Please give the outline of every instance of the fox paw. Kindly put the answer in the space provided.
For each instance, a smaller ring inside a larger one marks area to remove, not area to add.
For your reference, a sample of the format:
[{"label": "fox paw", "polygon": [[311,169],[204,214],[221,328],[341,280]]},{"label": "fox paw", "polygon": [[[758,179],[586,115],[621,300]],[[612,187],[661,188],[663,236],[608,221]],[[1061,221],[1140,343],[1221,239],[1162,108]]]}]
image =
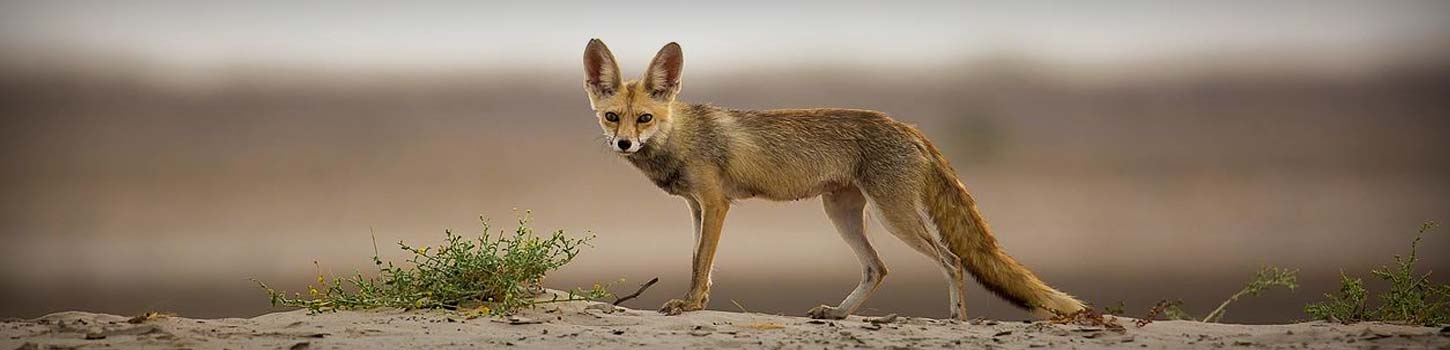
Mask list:
[{"label": "fox paw", "polygon": [[678,299],[672,299],[665,303],[659,310],[659,312],[671,316],[680,314],[687,311],[694,311],[703,309],[703,305],[699,303],[691,302]]},{"label": "fox paw", "polygon": [[807,312],[808,316],[813,319],[844,319],[850,314],[838,308],[826,305],[820,305],[811,309]]}]

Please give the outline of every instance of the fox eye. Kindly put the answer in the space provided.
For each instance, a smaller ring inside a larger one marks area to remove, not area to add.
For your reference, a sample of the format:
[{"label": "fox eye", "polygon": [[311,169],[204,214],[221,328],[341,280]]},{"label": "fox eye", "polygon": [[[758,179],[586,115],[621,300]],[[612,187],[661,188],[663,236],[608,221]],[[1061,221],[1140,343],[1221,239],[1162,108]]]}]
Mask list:
[{"label": "fox eye", "polygon": [[640,123],[647,123],[651,121],[652,119],[652,115],[650,114],[643,114],[638,117],[637,122]]},{"label": "fox eye", "polygon": [[616,113],[612,112],[606,112],[605,115],[605,119],[610,122],[617,122],[619,121],[619,117]]}]

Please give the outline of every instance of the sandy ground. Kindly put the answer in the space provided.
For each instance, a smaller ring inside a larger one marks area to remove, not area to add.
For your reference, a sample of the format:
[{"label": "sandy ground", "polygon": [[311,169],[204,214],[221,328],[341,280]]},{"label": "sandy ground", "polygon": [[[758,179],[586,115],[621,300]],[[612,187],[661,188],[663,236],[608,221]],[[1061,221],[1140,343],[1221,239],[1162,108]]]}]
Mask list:
[{"label": "sandy ground", "polygon": [[456,312],[384,310],[339,312],[309,315],[304,311],[277,312],[253,318],[195,319],[180,317],[157,317],[143,320],[120,316],[82,312],[62,312],[28,320],[11,319],[0,323],[0,350],[23,349],[133,348],[138,349],[314,349],[495,348],[560,349],[583,348],[735,348],[814,349],[879,348],[892,349],[941,348],[1020,349],[1024,348],[1275,349],[1353,349],[1450,348],[1450,333],[1445,329],[1372,323],[1349,325],[1314,322],[1283,325],[1234,325],[1162,320],[1139,328],[1129,318],[1115,318],[1126,328],[1118,332],[1101,326],[980,320],[967,322],[905,317],[868,318],[856,316],[844,320],[823,321],[797,317],[722,311],[702,311],[673,316],[588,302],[569,302],[538,307],[511,318],[468,317]]}]

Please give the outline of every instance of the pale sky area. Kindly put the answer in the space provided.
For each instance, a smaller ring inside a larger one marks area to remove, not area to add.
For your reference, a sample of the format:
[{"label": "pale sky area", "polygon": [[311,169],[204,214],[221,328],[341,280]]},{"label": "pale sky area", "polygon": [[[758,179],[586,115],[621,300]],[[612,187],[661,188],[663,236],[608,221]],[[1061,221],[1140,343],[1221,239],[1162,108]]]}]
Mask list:
[{"label": "pale sky area", "polygon": [[623,62],[642,64],[663,42],[681,41],[691,62],[701,67],[747,64],[834,63],[861,64],[934,64],[979,55],[1005,52],[1080,64],[1113,63],[1128,60],[1219,51],[1344,52],[1373,55],[1379,47],[1432,41],[1450,32],[1450,1],[1226,1],[1182,2],[1150,1],[1000,2],[938,1],[932,2],[788,1],[642,2],[598,1],[493,3],[478,1],[365,2],[361,1],[0,1],[0,47],[44,52],[57,49],[129,56],[166,64],[205,67],[243,62],[355,67],[396,66],[400,67],[526,65],[551,68],[574,66],[587,38],[603,37]]}]

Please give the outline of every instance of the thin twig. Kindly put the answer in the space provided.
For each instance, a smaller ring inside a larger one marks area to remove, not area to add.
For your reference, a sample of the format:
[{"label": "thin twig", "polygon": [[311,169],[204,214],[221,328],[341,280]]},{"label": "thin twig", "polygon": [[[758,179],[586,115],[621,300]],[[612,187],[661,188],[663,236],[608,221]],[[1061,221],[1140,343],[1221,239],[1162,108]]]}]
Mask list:
[{"label": "thin twig", "polygon": [[1227,306],[1236,301],[1247,293],[1247,290],[1241,290],[1233,295],[1200,321],[1207,323],[1212,322],[1216,323],[1222,318]]},{"label": "thin twig", "polygon": [[1140,328],[1152,323],[1161,313],[1174,304],[1174,303],[1167,300],[1162,300],[1153,306],[1144,317],[1135,321],[1135,325]]},{"label": "thin twig", "polygon": [[733,304],[739,308],[742,313],[749,313],[749,312],[744,306],[733,299],[729,299]]},{"label": "thin twig", "polygon": [[623,302],[633,299],[637,297],[650,287],[659,281],[658,276],[645,283],[641,285],[639,289],[633,293],[619,298],[614,301],[612,305],[619,305]]}]

